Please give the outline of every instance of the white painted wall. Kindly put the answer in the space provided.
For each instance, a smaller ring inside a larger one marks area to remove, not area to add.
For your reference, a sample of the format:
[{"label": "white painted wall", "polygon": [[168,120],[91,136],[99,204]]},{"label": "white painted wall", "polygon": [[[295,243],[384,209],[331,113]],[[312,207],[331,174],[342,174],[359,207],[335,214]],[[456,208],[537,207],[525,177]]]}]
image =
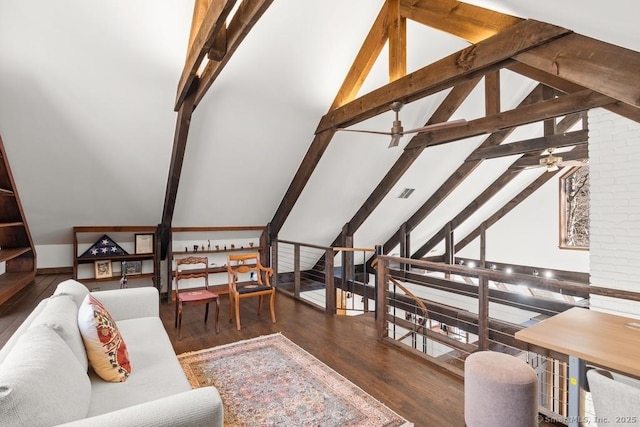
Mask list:
[{"label": "white painted wall", "polygon": [[[590,135],[589,139],[591,186],[590,213],[591,247],[591,284],[611,288],[640,292],[640,167],[640,125],[634,122],[603,109],[596,109],[589,112]],[[622,313],[640,318],[640,304],[599,296],[591,296],[591,306],[595,309]]]}]

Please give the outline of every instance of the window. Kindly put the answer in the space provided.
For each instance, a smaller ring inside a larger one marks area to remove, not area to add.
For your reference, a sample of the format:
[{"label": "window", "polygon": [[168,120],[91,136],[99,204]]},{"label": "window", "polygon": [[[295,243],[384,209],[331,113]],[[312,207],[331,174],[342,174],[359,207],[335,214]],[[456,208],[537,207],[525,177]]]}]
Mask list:
[{"label": "window", "polygon": [[569,249],[578,249],[589,250],[589,169],[588,164],[577,168],[573,168],[562,176],[560,180],[560,248]]}]

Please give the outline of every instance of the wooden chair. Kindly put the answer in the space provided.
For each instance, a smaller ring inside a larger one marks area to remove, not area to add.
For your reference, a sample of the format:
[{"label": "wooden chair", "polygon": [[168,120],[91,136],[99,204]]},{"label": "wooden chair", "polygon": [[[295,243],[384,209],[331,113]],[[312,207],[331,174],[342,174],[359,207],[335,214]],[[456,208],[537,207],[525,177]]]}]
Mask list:
[{"label": "wooden chair", "polygon": [[[180,339],[182,318],[183,305],[191,305],[206,304],[204,322],[207,322],[209,310],[209,303],[214,302],[216,307],[215,318],[215,329],[217,334],[219,330],[218,322],[220,309],[219,304],[218,294],[211,292],[208,288],[209,269],[207,257],[192,257],[176,259],[175,279],[176,287],[176,316],[175,325],[178,329],[178,339]],[[204,279],[205,289],[199,290],[180,290],[179,280],[202,278]],[[182,268],[185,266],[193,266],[197,268]]]},{"label": "wooden chair", "polygon": [[[263,296],[270,295],[270,310],[272,322],[276,323],[275,308],[275,288],[270,283],[270,277],[274,274],[272,269],[261,265],[258,252],[250,254],[228,255],[227,264],[230,308],[229,313],[229,321],[232,322],[232,313],[235,313],[237,330],[241,330],[239,303],[240,299],[251,297],[258,297],[258,314],[260,314]],[[239,276],[241,273],[243,277]]]}]

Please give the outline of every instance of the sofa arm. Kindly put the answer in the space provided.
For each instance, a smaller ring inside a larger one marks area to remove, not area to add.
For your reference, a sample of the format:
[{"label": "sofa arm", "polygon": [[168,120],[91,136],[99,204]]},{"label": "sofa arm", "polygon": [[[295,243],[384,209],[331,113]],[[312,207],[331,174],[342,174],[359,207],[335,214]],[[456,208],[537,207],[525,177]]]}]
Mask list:
[{"label": "sofa arm", "polygon": [[159,295],[158,290],[154,287],[144,287],[140,288],[132,288],[111,290],[97,291],[91,293],[94,297],[104,305],[115,321],[137,318],[148,317],[159,317]]},{"label": "sofa arm", "polygon": [[136,405],[108,413],[64,424],[65,427],[78,427],[82,426],[91,427],[175,427],[208,426],[223,427],[223,406],[219,393],[215,387],[203,387],[167,397]]}]

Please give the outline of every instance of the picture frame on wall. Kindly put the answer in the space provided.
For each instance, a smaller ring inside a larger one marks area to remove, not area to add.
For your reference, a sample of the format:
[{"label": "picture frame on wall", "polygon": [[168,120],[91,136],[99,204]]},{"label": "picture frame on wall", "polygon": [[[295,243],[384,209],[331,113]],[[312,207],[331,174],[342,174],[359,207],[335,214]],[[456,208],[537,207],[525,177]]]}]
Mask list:
[{"label": "picture frame on wall", "polygon": [[154,234],[135,234],[135,254],[152,254],[154,251]]},{"label": "picture frame on wall", "polygon": [[132,275],[138,275],[142,274],[142,261],[140,260],[135,260],[133,261],[129,261],[123,262],[123,265],[124,271],[127,276]]},{"label": "picture frame on wall", "polygon": [[113,276],[112,265],[111,260],[98,260],[94,262],[95,278],[98,279],[110,278]]}]

